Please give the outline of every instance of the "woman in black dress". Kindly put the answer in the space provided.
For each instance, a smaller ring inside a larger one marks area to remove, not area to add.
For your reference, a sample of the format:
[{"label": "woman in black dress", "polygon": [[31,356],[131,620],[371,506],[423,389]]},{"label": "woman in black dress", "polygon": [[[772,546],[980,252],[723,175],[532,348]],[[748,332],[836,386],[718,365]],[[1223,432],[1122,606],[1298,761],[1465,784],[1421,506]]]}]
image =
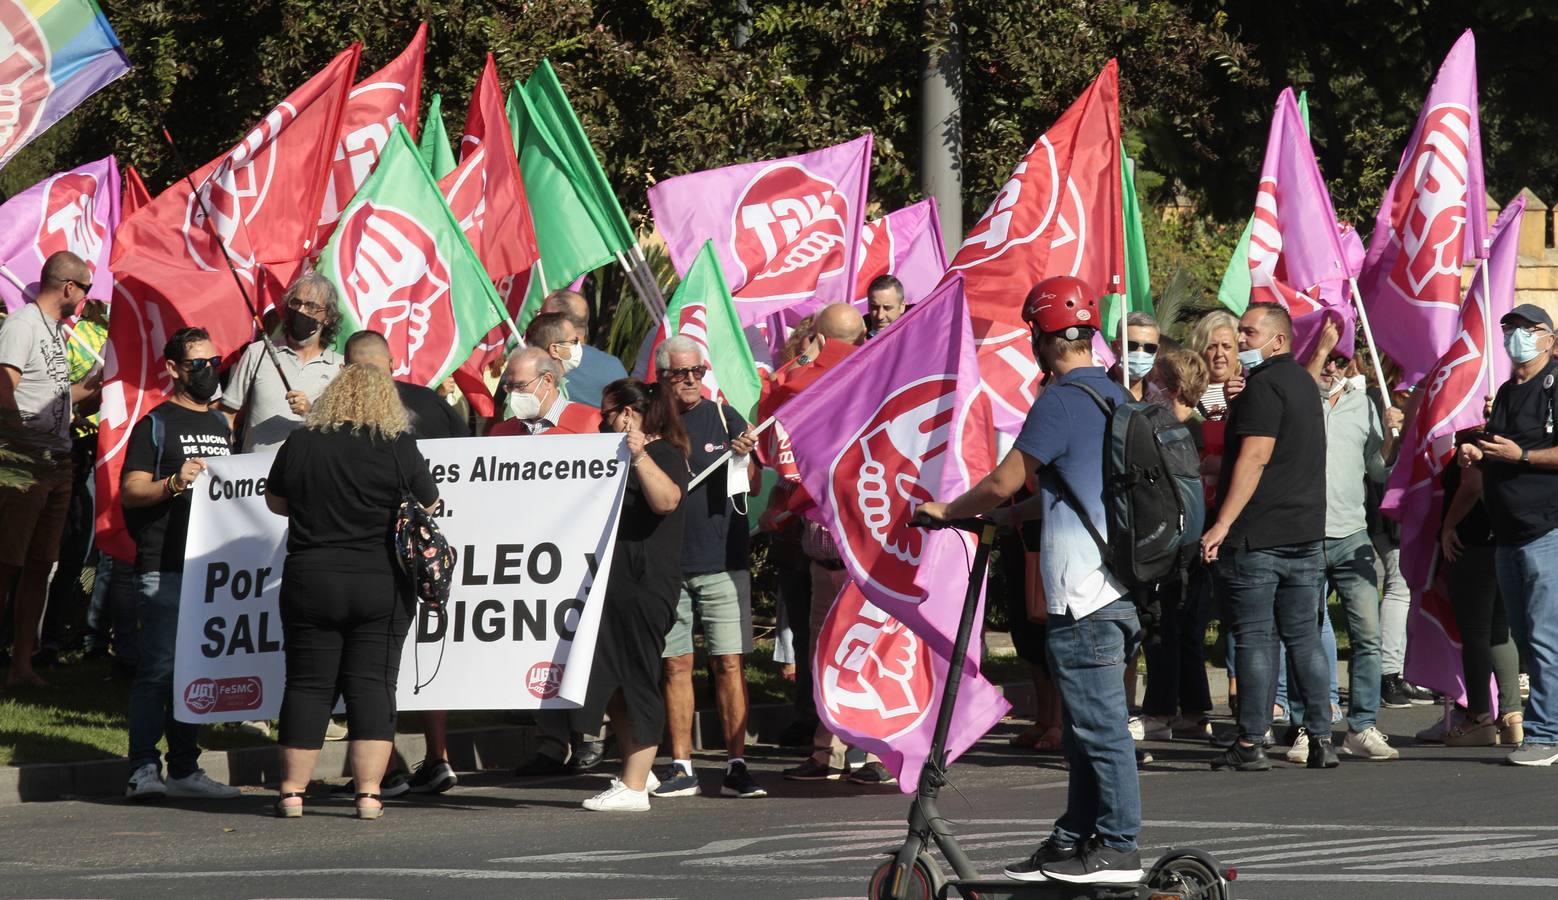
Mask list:
[{"label": "woman in black dress", "polygon": [[623,759],[623,774],[604,792],[583,802],[584,808],[595,811],[647,811],[650,772],[664,728],[664,706],[660,686],[665,637],[674,620],[679,587],[684,512],[681,503],[689,481],[687,436],[667,389],[634,379],[620,379],[604,388],[601,406],[602,430],[625,434],[631,462],[585,705],[574,714],[574,732],[598,733],[605,712],[610,713]]},{"label": "woman in black dress", "polygon": [[407,414],[388,371],[361,364],[347,366],[313,405],[302,427],[294,431],[278,451],[265,486],[269,509],[289,519],[288,548],[279,597],[287,673],[278,729],[284,764],[277,814],[290,819],[302,815],[303,796],[313,772],[336,695],[344,695],[349,723],[349,756],[356,787],[356,815],[362,819],[378,819],[383,813],[379,787],[390,759],[396,728],[395,692],[402,647],[411,623],[413,599],[407,583],[396,568],[389,542],[392,523],[406,489],[426,508],[437,504],[437,488],[409,430]]}]

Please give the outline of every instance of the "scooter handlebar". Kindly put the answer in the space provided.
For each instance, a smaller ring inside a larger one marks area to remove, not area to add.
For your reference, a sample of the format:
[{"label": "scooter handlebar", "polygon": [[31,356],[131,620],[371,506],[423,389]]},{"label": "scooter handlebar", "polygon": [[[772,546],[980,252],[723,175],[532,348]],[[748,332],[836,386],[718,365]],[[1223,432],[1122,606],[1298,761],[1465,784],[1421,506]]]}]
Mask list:
[{"label": "scooter handlebar", "polygon": [[934,530],[953,528],[971,533],[978,534],[991,521],[982,517],[975,517],[947,520],[934,520],[925,515],[917,509],[912,515],[908,523],[912,527]]}]

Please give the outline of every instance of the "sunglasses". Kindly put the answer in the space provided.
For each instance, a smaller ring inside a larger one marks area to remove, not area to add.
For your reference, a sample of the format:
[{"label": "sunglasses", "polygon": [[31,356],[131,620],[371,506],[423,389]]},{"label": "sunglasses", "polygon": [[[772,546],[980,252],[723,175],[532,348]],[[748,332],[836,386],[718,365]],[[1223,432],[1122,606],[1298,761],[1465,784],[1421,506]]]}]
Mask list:
[{"label": "sunglasses", "polygon": [[92,282],[83,282],[72,280],[68,282],[77,286],[84,294],[89,293],[92,287]]},{"label": "sunglasses", "polygon": [[707,366],[699,365],[698,366],[670,369],[659,369],[658,374],[661,379],[670,382],[677,382],[689,378],[695,381],[701,381],[708,370]]},{"label": "sunglasses", "polygon": [[179,365],[191,372],[198,372],[208,368],[219,368],[222,359],[219,355],[207,358],[193,358],[185,360]]},{"label": "sunglasses", "polygon": [[1128,350],[1132,352],[1141,352],[1149,354],[1154,354],[1159,350],[1159,343],[1149,343],[1134,341],[1127,341]]},{"label": "sunglasses", "polygon": [[294,300],[287,305],[289,309],[300,311],[310,315],[317,315],[323,313],[326,309],[325,305],[309,301]]}]

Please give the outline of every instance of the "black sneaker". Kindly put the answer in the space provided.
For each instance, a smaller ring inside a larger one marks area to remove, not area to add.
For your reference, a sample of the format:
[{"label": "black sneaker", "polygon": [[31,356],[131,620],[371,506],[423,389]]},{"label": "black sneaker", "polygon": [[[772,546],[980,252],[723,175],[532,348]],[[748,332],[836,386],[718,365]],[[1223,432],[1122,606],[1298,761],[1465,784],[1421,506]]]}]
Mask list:
[{"label": "black sneaker", "polygon": [[605,755],[605,741],[588,741],[577,744],[568,763],[568,769],[572,772],[578,773],[592,770],[600,765]]},{"label": "black sneaker", "polygon": [[760,798],[768,796],[767,791],[759,786],[751,776],[745,762],[731,762],[728,767],[721,786],[721,796],[747,798]]},{"label": "black sneaker", "polygon": [[526,777],[549,776],[567,774],[569,770],[567,766],[563,761],[541,753],[536,753],[528,760],[515,769],[514,774],[520,777]]},{"label": "black sneaker", "polygon": [[1442,696],[1432,691],[1403,681],[1412,705],[1436,705],[1442,702]]},{"label": "black sneaker", "polygon": [[1307,763],[1307,768],[1336,768],[1339,764],[1339,759],[1333,746],[1331,736],[1310,736]]},{"label": "black sneaker", "polygon": [[[381,781],[380,795],[384,800],[399,797],[411,791],[410,781],[405,773],[397,771],[389,774]],[[330,793],[334,795],[354,795],[357,791],[354,779],[344,784],[331,788]]]},{"label": "black sneaker", "polygon": [[841,776],[841,772],[825,763],[820,763],[813,757],[808,757],[800,765],[783,771],[783,777],[788,780],[805,781],[838,780]]},{"label": "black sneaker", "polygon": [[1215,770],[1229,768],[1239,771],[1268,771],[1272,766],[1263,748],[1259,745],[1245,746],[1236,740],[1230,746],[1210,761],[1211,768]]},{"label": "black sneaker", "polygon": [[458,777],[448,762],[442,759],[428,759],[419,764],[409,780],[409,789],[411,793],[439,794],[447,791],[458,783]]},{"label": "black sneaker", "polygon": [[1412,697],[1409,687],[1400,674],[1382,675],[1381,692],[1381,705],[1390,708],[1406,708],[1412,705]]},{"label": "black sneaker", "polygon": [[1004,871],[1005,877],[1018,881],[1034,882],[1047,880],[1048,876],[1042,871],[1045,866],[1054,865],[1070,860],[1078,855],[1078,846],[1058,844],[1052,835],[1039,845],[1036,851],[1027,859],[1007,866]]},{"label": "black sneaker", "polygon": [[853,770],[847,779],[850,783],[862,785],[897,785],[897,778],[880,762],[872,761]]},{"label": "black sneaker", "polygon": [[1135,884],[1140,882],[1144,875],[1138,850],[1122,851],[1111,848],[1094,840],[1084,846],[1080,852],[1067,859],[1046,865],[1042,868],[1042,874],[1052,880],[1080,884]]}]

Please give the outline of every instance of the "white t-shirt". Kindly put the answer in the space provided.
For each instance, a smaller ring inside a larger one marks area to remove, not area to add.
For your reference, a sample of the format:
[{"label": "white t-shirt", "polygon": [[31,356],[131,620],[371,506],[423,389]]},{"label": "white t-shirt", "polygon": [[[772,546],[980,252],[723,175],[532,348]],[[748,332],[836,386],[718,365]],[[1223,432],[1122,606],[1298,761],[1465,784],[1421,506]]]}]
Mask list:
[{"label": "white t-shirt", "polygon": [[32,302],[4,318],[0,326],[0,364],[20,370],[21,378],[15,389],[15,398],[22,423],[29,436],[50,449],[69,450],[71,445],[70,430],[71,418],[70,379],[67,342],[62,323],[47,316]]}]

